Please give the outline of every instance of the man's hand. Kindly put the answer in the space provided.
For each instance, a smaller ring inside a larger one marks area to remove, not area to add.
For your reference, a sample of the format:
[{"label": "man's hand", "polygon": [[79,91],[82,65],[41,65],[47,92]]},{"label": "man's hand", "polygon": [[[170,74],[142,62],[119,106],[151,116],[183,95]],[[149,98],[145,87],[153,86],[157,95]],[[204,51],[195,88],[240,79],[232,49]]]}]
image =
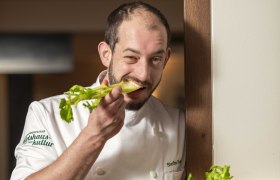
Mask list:
[{"label": "man's hand", "polygon": [[98,107],[93,110],[90,115],[87,127],[92,133],[93,135],[97,135],[103,138],[104,138],[105,141],[112,137],[119,132],[122,127],[124,122],[125,110],[125,106],[124,97],[123,95],[120,87],[116,87],[107,95],[102,99]]}]

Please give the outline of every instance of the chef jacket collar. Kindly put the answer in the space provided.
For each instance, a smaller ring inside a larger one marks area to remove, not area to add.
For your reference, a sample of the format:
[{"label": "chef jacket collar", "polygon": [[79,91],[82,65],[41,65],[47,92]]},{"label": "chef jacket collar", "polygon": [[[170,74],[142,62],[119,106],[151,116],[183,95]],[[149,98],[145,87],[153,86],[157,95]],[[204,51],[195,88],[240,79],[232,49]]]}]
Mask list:
[{"label": "chef jacket collar", "polygon": [[98,76],[95,83],[92,85],[90,86],[93,87],[100,86],[102,81],[106,75],[107,74],[107,70],[105,70],[101,72]]}]

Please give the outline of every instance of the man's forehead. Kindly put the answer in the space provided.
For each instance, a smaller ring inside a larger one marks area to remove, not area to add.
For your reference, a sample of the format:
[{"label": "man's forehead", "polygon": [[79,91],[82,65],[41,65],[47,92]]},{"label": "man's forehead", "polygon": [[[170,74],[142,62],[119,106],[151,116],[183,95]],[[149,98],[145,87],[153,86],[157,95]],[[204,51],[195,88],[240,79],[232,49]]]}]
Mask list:
[{"label": "man's forehead", "polygon": [[140,25],[144,25],[148,27],[152,26],[153,27],[162,25],[163,27],[163,25],[160,20],[156,15],[151,12],[148,11],[144,9],[138,9],[136,10],[130,14],[128,18],[124,21],[143,21],[141,22],[145,23]]},{"label": "man's forehead", "polygon": [[143,37],[146,32],[149,32],[153,34],[154,35],[152,39],[156,39],[162,41],[167,41],[167,33],[163,25],[150,23],[151,24],[145,24],[144,22],[140,21],[125,21],[127,22],[123,22],[123,24],[119,27],[118,34],[118,43],[122,38],[127,37],[137,36],[143,38],[145,37]]},{"label": "man's forehead", "polygon": [[[162,30],[166,32],[166,37],[167,35],[167,33],[164,25],[163,25],[158,17],[152,13],[145,10],[137,11],[134,12],[134,13],[130,15],[130,18],[125,19],[120,25],[118,29],[118,35],[120,35],[120,29],[122,31],[126,29],[137,27],[143,28],[147,30]],[[125,29],[124,27],[125,25]]]},{"label": "man's forehead", "polygon": [[123,37],[125,37],[129,34],[126,34],[134,31],[135,32],[139,32],[139,30],[156,31],[160,32],[161,36],[160,41],[164,42],[164,44],[167,43],[167,32],[165,28],[165,27],[157,16],[150,12],[146,10],[141,9],[135,10],[134,9],[134,13],[130,13],[130,17],[123,20],[123,22],[119,25],[117,33],[117,40],[116,45],[121,42],[122,42]]}]

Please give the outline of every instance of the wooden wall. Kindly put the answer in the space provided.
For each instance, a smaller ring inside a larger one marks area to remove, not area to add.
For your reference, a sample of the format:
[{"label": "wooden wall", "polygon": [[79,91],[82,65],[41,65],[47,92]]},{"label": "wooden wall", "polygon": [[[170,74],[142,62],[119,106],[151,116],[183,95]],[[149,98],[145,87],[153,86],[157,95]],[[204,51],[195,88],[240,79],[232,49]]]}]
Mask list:
[{"label": "wooden wall", "polygon": [[1,145],[0,152],[0,161],[0,179],[8,179],[8,167],[10,166],[7,166],[8,162],[8,156],[7,156],[9,148],[8,143],[8,130],[7,113],[8,115],[7,109],[8,111],[7,104],[7,98],[8,94],[7,89],[6,83],[7,85],[7,79],[5,75],[1,74],[0,75],[0,129],[1,127],[0,134],[0,147]]},{"label": "wooden wall", "polygon": [[209,169],[212,164],[212,113],[211,70],[211,40],[210,7],[210,1],[206,0],[184,0],[184,12],[185,34],[185,75],[186,97],[187,127],[187,171],[192,173],[196,179],[204,179],[204,172]]}]

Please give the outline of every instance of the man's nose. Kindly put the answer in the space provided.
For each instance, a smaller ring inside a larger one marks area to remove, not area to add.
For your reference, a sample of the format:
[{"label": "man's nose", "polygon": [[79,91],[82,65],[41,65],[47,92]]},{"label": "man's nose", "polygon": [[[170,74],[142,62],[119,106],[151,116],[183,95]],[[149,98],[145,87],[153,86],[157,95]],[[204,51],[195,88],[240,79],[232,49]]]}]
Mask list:
[{"label": "man's nose", "polygon": [[136,68],[137,70],[137,75],[139,80],[143,82],[145,81],[149,81],[150,79],[151,68],[150,67],[147,59],[143,59],[141,60],[140,60]]}]

